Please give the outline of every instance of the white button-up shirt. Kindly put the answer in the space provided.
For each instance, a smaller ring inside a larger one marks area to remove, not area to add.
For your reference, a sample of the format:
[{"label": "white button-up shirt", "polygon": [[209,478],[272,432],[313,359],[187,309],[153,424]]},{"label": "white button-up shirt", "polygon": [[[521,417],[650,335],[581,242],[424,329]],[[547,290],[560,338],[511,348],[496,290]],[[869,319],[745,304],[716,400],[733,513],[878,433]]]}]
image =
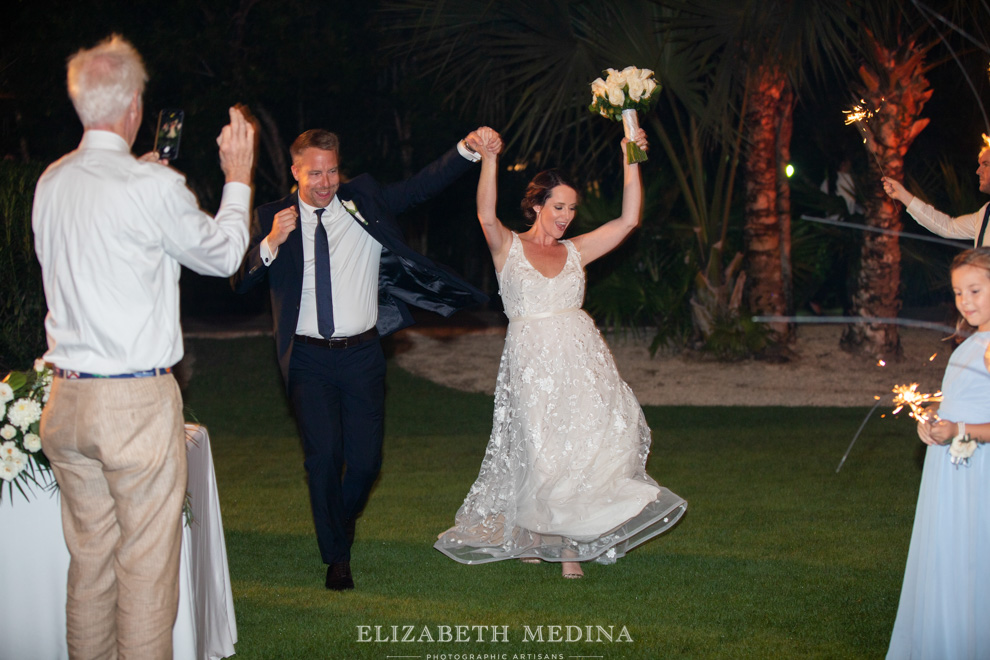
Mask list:
[{"label": "white button-up shirt", "polygon": [[[974,247],[978,239],[987,205],[983,205],[977,212],[954,217],[937,210],[931,205],[925,203],[915,196],[907,206],[908,213],[920,224],[939,236],[952,239],[970,239],[974,241]],[[990,229],[988,229],[983,242],[984,246],[990,245]]]},{"label": "white button-up shirt", "polygon": [[37,183],[32,218],[36,252],[42,268],[48,311],[45,323],[49,347],[44,358],[60,368],[109,375],[173,366],[184,356],[179,317],[179,279],[182,265],[204,275],[229,276],[239,267],[248,243],[251,187],[240,183],[225,184],[221,204],[215,219],[200,209],[182,174],[161,164],[136,160],[124,138],[110,131],[86,130],[78,148],[50,166]]},{"label": "white button-up shirt", "polygon": [[[334,321],[334,337],[347,337],[357,335],[377,325],[380,262],[382,246],[364,230],[344,208],[336,195],[321,218],[328,232]],[[299,199],[300,215],[299,223],[303,248],[303,281],[296,333],[319,338],[315,293],[314,239],[316,223],[315,208]],[[278,257],[279,249],[271,250],[266,236],[260,244],[259,253],[263,263],[268,266]],[[457,145],[459,155],[476,163],[482,156],[467,149],[465,141],[461,140]]]},{"label": "white button-up shirt", "polygon": [[[378,285],[382,246],[355,221],[335,195],[322,216],[322,222],[328,233],[334,320],[334,337],[347,337],[357,335],[374,327],[378,317]],[[316,223],[315,208],[299,199],[300,217],[299,222],[303,251],[303,274],[301,298],[296,333],[319,338],[315,291],[315,269],[314,246]],[[266,238],[262,241],[260,252],[263,262],[267,265],[278,257],[279,251],[271,252]]]}]

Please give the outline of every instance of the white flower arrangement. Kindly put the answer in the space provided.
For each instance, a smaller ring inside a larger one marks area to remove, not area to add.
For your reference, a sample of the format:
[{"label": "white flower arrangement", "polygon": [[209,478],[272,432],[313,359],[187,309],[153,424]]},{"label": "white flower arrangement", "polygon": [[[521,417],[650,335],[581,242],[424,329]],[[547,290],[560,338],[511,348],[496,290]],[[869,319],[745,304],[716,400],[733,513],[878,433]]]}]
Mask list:
[{"label": "white flower arrangement", "polygon": [[[15,487],[26,499],[35,486],[45,489],[55,487],[49,462],[42,450],[40,438],[38,434],[43,407],[49,396],[53,377],[52,369],[39,359],[31,371],[9,373],[0,384],[0,461],[0,485],[6,484],[8,496],[12,496]],[[0,488],[0,502],[3,496],[4,489]]]},{"label": "white flower arrangement", "polygon": [[[43,408],[49,397],[54,374],[50,366],[40,359],[35,361],[33,371],[9,373],[0,384],[0,424],[6,421],[0,430],[0,486],[6,483],[8,496],[12,496],[15,487],[26,499],[35,486],[47,491],[58,488],[48,460],[43,451],[39,433],[40,420]],[[187,491],[183,508],[183,514],[186,526],[191,526],[193,520],[189,493]],[[5,416],[3,408],[10,401],[15,402],[7,408]],[[0,487],[0,503],[3,498],[3,489]]]},{"label": "white flower arrangement", "polygon": [[[14,487],[27,499],[34,486],[47,490],[58,488],[48,459],[43,452],[39,433],[40,420],[44,404],[48,402],[54,374],[50,366],[40,359],[35,361],[33,371],[11,372],[0,382],[0,423],[6,422],[0,429],[0,485],[7,484],[8,496],[12,496]],[[183,515],[186,526],[190,526],[194,522],[191,506],[190,495],[187,491],[184,502]],[[4,415],[4,406],[11,401],[15,401],[8,409]],[[3,497],[3,490],[0,486],[0,503]]]},{"label": "white flower arrangement", "polygon": [[[620,71],[610,68],[605,71],[606,79],[598,78],[591,83],[592,102],[588,110],[614,121],[622,121],[626,136],[631,140],[635,131],[639,128],[637,111],[650,111],[658,98],[657,92],[661,89],[655,78],[652,70],[630,66]],[[646,161],[648,156],[634,142],[630,141],[627,146],[628,163],[636,163]]]}]

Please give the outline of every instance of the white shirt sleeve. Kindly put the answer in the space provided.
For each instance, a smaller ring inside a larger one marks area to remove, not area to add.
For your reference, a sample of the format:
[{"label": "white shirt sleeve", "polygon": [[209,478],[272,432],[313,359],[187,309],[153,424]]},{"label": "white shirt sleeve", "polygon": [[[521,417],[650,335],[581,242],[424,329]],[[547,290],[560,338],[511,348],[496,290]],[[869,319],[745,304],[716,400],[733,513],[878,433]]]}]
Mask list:
[{"label": "white shirt sleeve", "polygon": [[467,146],[466,142],[463,139],[457,143],[457,149],[460,155],[471,162],[479,162],[481,159],[481,154],[471,151]]},{"label": "white shirt sleeve", "polygon": [[959,239],[976,239],[978,235],[986,208],[986,204],[977,212],[960,216],[954,218],[937,210],[931,205],[925,203],[915,196],[907,207],[908,213],[920,224],[934,233],[946,238]]},{"label": "white shirt sleeve", "polygon": [[267,266],[270,266],[273,261],[278,257],[278,246],[273,252],[270,248],[267,235],[259,245],[259,253],[263,263]]},{"label": "white shirt sleeve", "polygon": [[165,251],[184,266],[200,274],[225,277],[234,273],[240,265],[249,241],[251,187],[234,181],[224,186],[220,207],[215,218],[199,209],[194,196],[180,179],[174,181],[176,188],[163,196],[158,222],[161,227]]}]

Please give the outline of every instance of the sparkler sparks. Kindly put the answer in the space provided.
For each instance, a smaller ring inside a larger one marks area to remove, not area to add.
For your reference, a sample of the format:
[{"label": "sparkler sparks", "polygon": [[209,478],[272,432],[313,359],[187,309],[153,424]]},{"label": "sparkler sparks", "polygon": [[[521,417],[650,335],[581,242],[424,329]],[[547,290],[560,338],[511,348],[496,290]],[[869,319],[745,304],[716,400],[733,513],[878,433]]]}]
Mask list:
[{"label": "sparkler sparks", "polygon": [[907,406],[911,411],[908,415],[920,421],[930,421],[931,417],[925,408],[925,404],[943,400],[941,391],[933,393],[923,393],[918,391],[918,383],[912,383],[908,385],[896,385],[891,389],[894,394],[893,401],[895,408],[891,414],[895,415]]},{"label": "sparkler sparks", "polygon": [[[924,403],[942,402],[942,392],[938,391],[933,394],[918,392],[918,383],[912,383],[908,385],[895,385],[891,390],[895,395],[893,399],[895,407],[891,414],[896,414],[906,407],[910,408],[911,412],[909,415],[920,421],[931,421],[939,419],[937,414],[929,414],[924,407]],[[881,404],[883,400],[880,396],[874,395],[875,403],[863,420],[853,437],[845,453],[837,466],[836,473],[840,472],[854,445],[870,418]],[[886,367],[885,361],[881,359],[877,362],[877,367]],[[927,361],[932,362],[939,353],[935,352]],[[885,413],[880,415],[881,418],[887,417]],[[917,320],[911,323],[919,323]]]},{"label": "sparkler sparks", "polygon": [[[855,124],[863,136],[863,141],[867,148],[873,156],[883,177],[886,177],[885,171],[875,151],[871,147],[869,143],[869,134],[867,128],[868,121],[874,117],[879,110],[879,107],[875,110],[868,107],[864,99],[860,99],[860,103],[855,105],[849,110],[842,111],[846,116],[845,125]],[[881,99],[881,104],[884,100],[885,99]]]},{"label": "sparkler sparks", "polygon": [[[867,121],[875,115],[874,111],[867,108],[862,105],[856,104],[849,110],[844,110],[843,113],[847,115],[845,122],[845,125],[849,125],[863,121]],[[861,99],[860,103],[865,105],[865,100]]]}]

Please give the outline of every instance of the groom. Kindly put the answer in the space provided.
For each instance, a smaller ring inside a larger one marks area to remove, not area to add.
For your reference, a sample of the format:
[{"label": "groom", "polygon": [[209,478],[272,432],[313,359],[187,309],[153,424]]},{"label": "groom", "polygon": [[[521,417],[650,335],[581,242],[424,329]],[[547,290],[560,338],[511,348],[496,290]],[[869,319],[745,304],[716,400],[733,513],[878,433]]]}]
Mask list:
[{"label": "groom", "polygon": [[292,175],[298,183],[298,192],[256,209],[251,248],[232,284],[241,294],[268,277],[278,361],[301,435],[313,517],[322,559],[327,566],[326,587],[335,591],[355,588],[349,564],[355,526],[380,470],[383,435],[385,359],[378,339],[413,323],[408,304],[448,316],[458,309],[485,303],[485,294],[411,249],[404,240],[395,215],[438,194],[477,162],[480,139],[476,130],[440,158],[404,182],[384,186],[366,174],[341,183],[338,136],[318,128],[300,135],[291,146]]}]

